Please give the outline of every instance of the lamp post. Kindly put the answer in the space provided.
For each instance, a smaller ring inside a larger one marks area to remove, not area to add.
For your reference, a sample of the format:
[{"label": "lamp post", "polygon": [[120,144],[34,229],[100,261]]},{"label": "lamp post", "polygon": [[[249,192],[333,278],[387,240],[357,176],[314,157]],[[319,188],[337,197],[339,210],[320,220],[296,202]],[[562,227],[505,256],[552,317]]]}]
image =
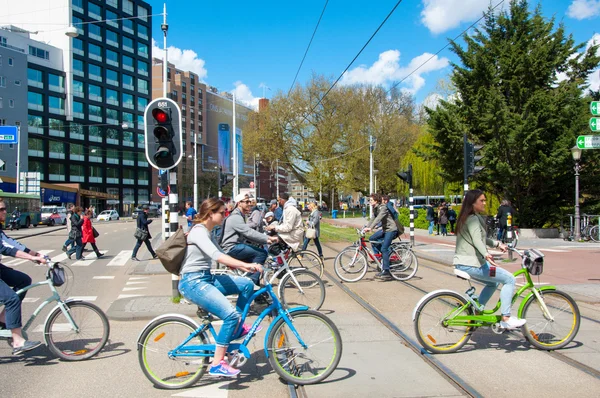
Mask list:
[{"label": "lamp post", "polygon": [[[370,153],[370,179],[369,194],[373,194],[374,192],[374,163],[373,154],[375,143],[374,137],[371,135],[369,135]],[[374,207],[370,206],[370,216],[369,216],[372,220],[373,216],[373,208]]]},{"label": "lamp post", "polygon": [[582,150],[575,146],[571,150],[572,156],[575,163],[574,169],[575,173],[575,200],[574,231],[574,240],[578,242],[581,238],[580,210],[579,203],[579,180],[580,162]]}]

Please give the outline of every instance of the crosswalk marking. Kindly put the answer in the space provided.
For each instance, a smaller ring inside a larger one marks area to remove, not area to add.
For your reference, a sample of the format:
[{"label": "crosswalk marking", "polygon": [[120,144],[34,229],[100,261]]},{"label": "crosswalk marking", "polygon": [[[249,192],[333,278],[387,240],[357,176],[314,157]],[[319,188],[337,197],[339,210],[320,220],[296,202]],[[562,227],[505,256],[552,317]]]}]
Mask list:
[{"label": "crosswalk marking", "polygon": [[545,248],[541,248],[537,250],[548,252],[553,252],[562,253],[569,252],[569,250],[551,249]]},{"label": "crosswalk marking", "polygon": [[[14,259],[3,263],[5,265],[13,267],[27,262],[31,260],[16,258]],[[43,255],[45,255],[54,251],[55,250],[40,250],[39,253]]]},{"label": "crosswalk marking", "polygon": [[124,289],[123,287],[123,291],[127,291],[140,290],[146,289],[148,287],[125,287]]},{"label": "crosswalk marking", "polygon": [[131,282],[126,282],[126,285],[143,284],[147,283],[147,281],[129,281]]},{"label": "crosswalk marking", "polygon": [[94,276],[93,279],[102,280],[111,280],[115,278],[115,276]]},{"label": "crosswalk marking", "polygon": [[116,298],[118,299],[127,298],[140,297],[143,295],[139,294],[121,294]]},{"label": "crosswalk marking", "polygon": [[124,266],[131,257],[131,256],[133,252],[132,250],[123,250],[113,258],[107,265],[108,266]]},{"label": "crosswalk marking", "polygon": [[[76,263],[70,264],[73,266],[89,266],[98,259],[95,253],[91,253],[93,254],[89,254],[82,259],[75,262]],[[108,251],[104,250],[105,251],[101,251],[100,250],[101,254],[105,255]]]},{"label": "crosswalk marking", "polygon": [[196,397],[219,398],[224,398],[228,397],[228,388],[232,381],[222,381],[220,382],[212,383],[207,385],[171,395],[173,397]]},{"label": "crosswalk marking", "polygon": [[138,280],[142,280],[149,279],[149,277],[130,277],[129,280],[131,281]]}]

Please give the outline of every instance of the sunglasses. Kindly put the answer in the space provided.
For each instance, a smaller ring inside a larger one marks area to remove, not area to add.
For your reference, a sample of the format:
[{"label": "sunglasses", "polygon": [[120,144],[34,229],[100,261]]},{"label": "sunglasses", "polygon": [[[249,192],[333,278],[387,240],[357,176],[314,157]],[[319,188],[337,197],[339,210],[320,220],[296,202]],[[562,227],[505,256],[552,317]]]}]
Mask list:
[{"label": "sunglasses", "polygon": [[241,201],[240,203],[244,203],[249,204],[247,203],[252,203],[251,200],[243,200],[245,201]]},{"label": "sunglasses", "polygon": [[7,208],[5,207],[0,207],[0,212],[3,211],[7,211]]}]

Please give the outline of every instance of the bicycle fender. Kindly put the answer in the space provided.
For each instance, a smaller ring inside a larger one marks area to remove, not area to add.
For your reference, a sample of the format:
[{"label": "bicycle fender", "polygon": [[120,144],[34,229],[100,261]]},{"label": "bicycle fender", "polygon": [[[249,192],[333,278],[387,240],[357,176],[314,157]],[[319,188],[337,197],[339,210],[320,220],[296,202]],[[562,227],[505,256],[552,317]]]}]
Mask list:
[{"label": "bicycle fender", "polygon": [[439,293],[443,292],[450,293],[458,294],[462,296],[462,294],[460,294],[455,291],[447,289],[440,289],[431,292],[422,297],[416,305],[413,310],[412,317],[413,323],[416,319],[416,314],[418,309],[421,305],[421,304],[432,296]]},{"label": "bicycle fender", "polygon": [[[267,346],[268,342],[268,338],[274,325],[276,324],[278,320],[282,318],[282,314],[279,314],[270,324],[268,329],[265,335],[264,342],[264,346],[265,354],[268,359],[269,355],[268,348]],[[309,306],[301,306],[299,307],[295,307],[287,310],[288,313],[290,313],[309,310]]]},{"label": "bicycle fender", "polygon": [[[520,317],[525,304],[534,294],[535,293],[531,292],[522,300],[518,310],[518,316]],[[552,291],[557,290],[555,286],[549,285],[544,286],[536,287],[539,291]]]},{"label": "bicycle fender", "polygon": [[[60,310],[60,306],[61,305],[57,304],[49,311],[44,323],[43,322],[44,327],[49,321],[50,317],[57,309]],[[68,303],[79,302],[83,302],[86,300],[76,299],[68,299],[63,301],[66,305]],[[47,336],[44,332],[44,339],[47,346],[48,346]]]},{"label": "bicycle fender", "polygon": [[147,323],[145,327],[143,328],[142,329],[138,336],[136,346],[138,350],[140,346],[141,342],[142,335],[147,328],[154,322],[160,319],[168,317],[175,317],[183,319],[192,323],[197,329],[200,325],[192,318],[188,316],[182,314],[174,313],[170,313],[168,314],[163,314],[156,317]]}]

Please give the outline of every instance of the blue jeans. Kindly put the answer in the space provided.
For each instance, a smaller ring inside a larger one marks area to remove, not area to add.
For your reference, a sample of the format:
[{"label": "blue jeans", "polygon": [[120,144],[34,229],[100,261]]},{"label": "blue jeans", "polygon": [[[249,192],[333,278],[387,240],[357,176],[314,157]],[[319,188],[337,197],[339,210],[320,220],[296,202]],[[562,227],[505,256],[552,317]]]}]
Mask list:
[{"label": "blue jeans", "polygon": [[433,233],[434,226],[434,222],[432,219],[430,222],[429,220],[429,224],[428,231],[429,235],[432,235]]},{"label": "blue jeans", "polygon": [[15,291],[30,285],[33,280],[26,274],[0,264],[0,303],[5,306],[6,329],[13,329],[22,327],[21,314],[21,303],[26,294],[17,295]]},{"label": "blue jeans", "polygon": [[[319,256],[322,257],[323,257],[322,247],[321,246],[319,240],[319,238],[318,237],[313,239],[315,245],[318,251]],[[303,245],[302,250],[306,250],[307,247],[310,240],[311,239],[305,238],[304,237],[304,241]]]},{"label": "blue jeans", "polygon": [[74,245],[67,252],[68,255],[73,255],[71,254],[76,253],[76,259],[78,260],[82,259],[83,248],[82,237],[77,237],[74,241]]},{"label": "blue jeans", "polygon": [[500,225],[498,229],[497,240],[500,241],[502,240],[503,234],[506,228],[505,226]]},{"label": "blue jeans", "polygon": [[[251,263],[257,263],[263,265],[267,258],[267,253],[264,249],[254,246],[238,243],[230,250],[227,254],[236,259],[244,262]],[[260,284],[260,271],[250,275],[250,277],[255,284],[258,285]]]},{"label": "blue jeans", "polygon": [[[223,324],[216,338],[216,346],[227,347],[235,333],[239,335],[242,330],[238,326],[243,310],[254,291],[254,286],[251,280],[244,277],[230,275],[226,274],[218,275],[213,275],[208,271],[182,274],[178,289],[185,298],[222,320]],[[238,298],[236,304],[236,308],[233,307],[225,296],[238,294]]]},{"label": "blue jeans", "polygon": [[[371,236],[369,240],[370,240],[373,250],[376,254],[381,253],[382,257],[382,268],[384,271],[389,270],[390,266],[390,262],[389,258],[391,253],[390,248],[391,243],[398,235],[398,230],[385,232],[381,230]],[[383,243],[375,243],[372,241],[381,241],[383,237]]]},{"label": "blue jeans", "polygon": [[155,258],[156,254],[153,249],[150,241],[150,237],[144,240],[144,241],[137,239],[136,244],[134,247],[132,254],[132,257],[136,257],[139,249],[141,247],[142,243],[143,242],[146,246],[151,255]]},{"label": "blue jeans", "polygon": [[489,263],[486,263],[480,268],[462,265],[456,265],[456,268],[469,274],[474,279],[484,283],[485,285],[480,294],[478,300],[480,304],[484,306],[492,296],[499,284],[503,284],[500,293],[500,300],[501,304],[500,308],[502,316],[510,316],[511,312],[512,300],[515,289],[516,278],[511,273],[499,267],[496,268],[496,277],[489,277]]}]

